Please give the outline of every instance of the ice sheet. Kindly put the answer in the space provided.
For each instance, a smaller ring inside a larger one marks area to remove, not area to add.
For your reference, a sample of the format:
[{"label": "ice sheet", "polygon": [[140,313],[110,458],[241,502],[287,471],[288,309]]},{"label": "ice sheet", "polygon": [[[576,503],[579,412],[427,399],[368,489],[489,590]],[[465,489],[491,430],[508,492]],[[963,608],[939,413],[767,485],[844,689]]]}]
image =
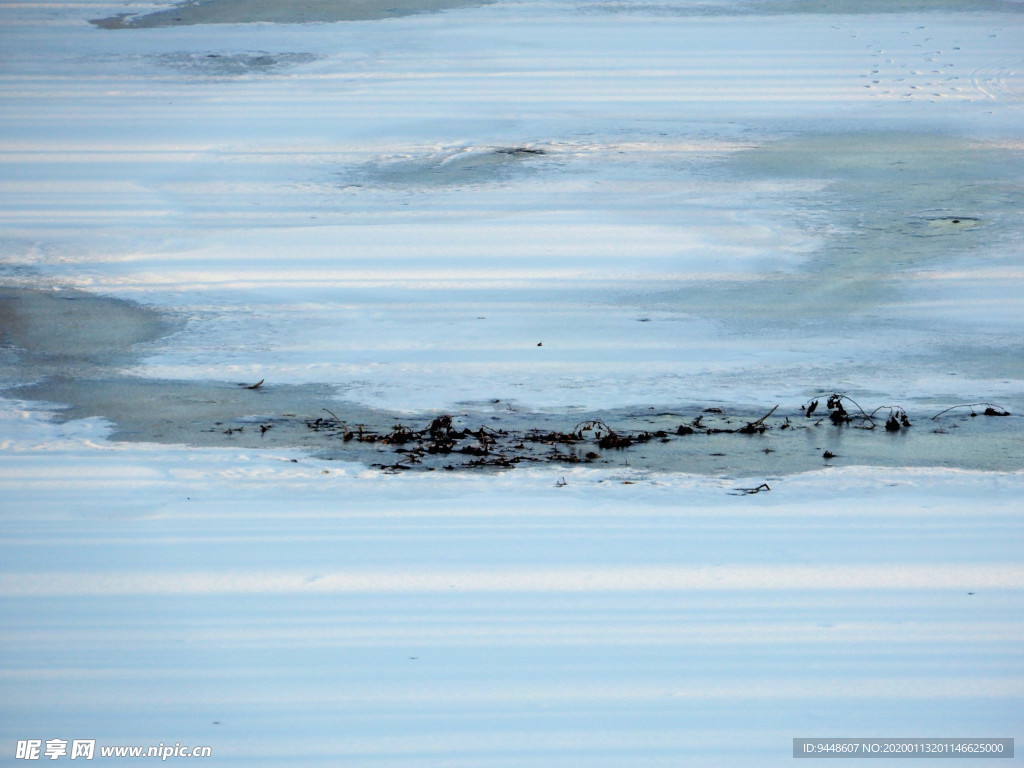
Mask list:
[{"label": "ice sheet", "polygon": [[[1021,474],[983,458],[972,471],[934,465],[867,468],[851,462],[800,474],[713,468],[699,476],[620,465],[391,475],[289,446],[204,448],[111,440],[131,406],[167,423],[167,442],[189,442],[181,399],[264,380],[278,391],[408,414],[497,401],[549,413],[699,403],[790,408],[832,390],[927,415],[954,403],[997,400],[1016,413],[1024,406],[1021,364],[1022,4],[1007,2],[508,2],[352,23],[225,23],[103,30],[88,20],[165,11],[167,3],[0,3],[0,269],[6,286],[138,301],[168,323],[169,336],[142,332],[130,304],[96,334],[58,317],[64,298],[4,337],[33,350],[2,349],[4,383],[75,373],[39,397],[79,399],[64,422],[48,406],[7,391],[0,410],[0,763],[14,763],[17,740],[95,738],[101,744],[210,744],[213,765],[480,766],[788,766],[794,736],[1017,736],[1022,700]],[[80,394],[131,375],[136,383],[89,402]]]}]

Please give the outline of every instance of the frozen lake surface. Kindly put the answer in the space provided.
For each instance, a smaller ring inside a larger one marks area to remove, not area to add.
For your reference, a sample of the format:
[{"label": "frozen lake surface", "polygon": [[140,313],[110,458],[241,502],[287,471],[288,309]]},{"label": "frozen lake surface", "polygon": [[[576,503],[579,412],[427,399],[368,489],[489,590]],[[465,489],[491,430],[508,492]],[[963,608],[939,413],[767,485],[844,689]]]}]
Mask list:
[{"label": "frozen lake surface", "polygon": [[[1018,736],[1024,695],[1022,535],[1024,368],[1020,298],[1024,293],[1024,2],[764,0],[633,2],[219,0],[180,6],[149,2],[0,3],[0,346],[1,703],[0,762],[13,762],[17,740],[95,738],[101,744],[210,744],[214,764],[389,766],[788,765],[794,736]],[[653,435],[624,449],[527,437],[601,422],[628,436]],[[455,434],[460,461],[503,451],[529,460],[444,473],[452,454],[426,452]],[[421,433],[421,456],[345,433],[393,434],[399,424]],[[825,399],[843,393],[852,422],[832,425]],[[447,413],[454,431],[430,434],[431,420]],[[914,426],[885,430],[886,417],[906,413]],[[427,471],[396,474],[395,461]]]}]

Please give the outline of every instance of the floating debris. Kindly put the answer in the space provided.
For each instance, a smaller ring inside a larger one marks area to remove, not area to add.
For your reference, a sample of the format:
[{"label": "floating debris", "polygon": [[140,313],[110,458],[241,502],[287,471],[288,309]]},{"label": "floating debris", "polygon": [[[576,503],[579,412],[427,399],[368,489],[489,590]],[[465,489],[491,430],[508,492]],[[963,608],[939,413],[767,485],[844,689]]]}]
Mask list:
[{"label": "floating debris", "polygon": [[763,483],[753,488],[735,488],[730,495],[753,495],[762,492],[771,490],[770,486],[766,483]]},{"label": "floating debris", "polygon": [[983,413],[986,416],[1011,416],[1010,412],[1004,408],[990,403],[973,403],[969,404],[959,404],[948,408],[936,414],[931,420],[935,420],[947,413],[960,408],[972,408],[971,417],[977,416],[973,409],[985,406]]}]

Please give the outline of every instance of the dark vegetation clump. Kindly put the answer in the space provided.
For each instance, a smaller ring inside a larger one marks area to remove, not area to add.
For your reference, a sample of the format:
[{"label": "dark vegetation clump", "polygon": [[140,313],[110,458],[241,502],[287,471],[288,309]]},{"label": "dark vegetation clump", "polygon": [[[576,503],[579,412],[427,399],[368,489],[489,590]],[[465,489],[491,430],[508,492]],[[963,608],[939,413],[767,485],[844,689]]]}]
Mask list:
[{"label": "dark vegetation clump", "polygon": [[515,156],[520,155],[543,155],[547,154],[547,151],[541,148],[536,148],[524,146],[517,147],[509,147],[496,149],[495,153]]},{"label": "dark vegetation clump", "polygon": [[[583,421],[564,431],[551,427],[549,416],[544,427],[506,429],[481,426],[475,429],[458,423],[459,417],[443,413],[418,426],[397,422],[385,428],[365,424],[349,425],[328,409],[326,415],[303,420],[308,433],[317,435],[317,444],[351,446],[357,460],[363,460],[367,451],[387,458],[371,465],[391,473],[417,468],[429,470],[486,469],[511,469],[524,463],[566,465],[631,463],[631,457],[647,460],[644,449],[648,444],[669,444],[683,439],[690,450],[703,438],[716,437],[704,456],[726,456],[720,436],[735,436],[739,439],[767,439],[773,433],[772,443],[759,443],[757,450],[767,456],[783,448],[782,434],[853,429],[900,435],[914,426],[906,410],[901,405],[882,405],[868,411],[847,394],[820,394],[798,407],[802,418],[791,420],[789,415],[778,415],[778,404],[758,418],[736,417],[717,405],[702,409],[691,418],[673,424],[675,413],[621,415],[622,424],[611,425],[600,418]],[[967,419],[979,416],[1009,417],[1009,411],[990,402],[953,405],[931,417],[934,421],[961,408],[970,410],[958,418],[954,415],[932,432],[945,435],[944,425],[954,430]],[[228,435],[242,432],[241,425],[227,428],[219,421],[216,428]],[[817,456],[837,460],[836,454],[819,446]],[[274,425],[259,424],[261,437]],[[632,429],[623,426],[631,422],[641,422]]]},{"label": "dark vegetation clump", "polygon": [[[899,405],[879,406],[869,414],[855,401],[847,395],[835,393],[828,396],[826,403],[827,416],[821,416],[815,425],[819,424],[826,418],[835,426],[852,426],[859,429],[874,430],[878,425],[878,412],[888,410],[888,415],[884,423],[885,430],[892,432],[911,427],[912,425],[904,409]],[[818,397],[801,406],[806,418],[812,418],[819,405]],[[856,410],[852,412],[847,410],[846,403]]]}]

